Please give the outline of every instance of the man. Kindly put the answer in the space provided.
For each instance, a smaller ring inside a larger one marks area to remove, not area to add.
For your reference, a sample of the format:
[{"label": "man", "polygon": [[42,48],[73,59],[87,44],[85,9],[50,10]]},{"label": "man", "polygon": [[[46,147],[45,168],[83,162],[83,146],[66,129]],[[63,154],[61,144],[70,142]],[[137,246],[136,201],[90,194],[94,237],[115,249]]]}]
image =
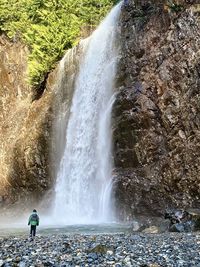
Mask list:
[{"label": "man", "polygon": [[37,215],[37,211],[34,209],[32,214],[30,216],[28,221],[28,225],[30,225],[30,236],[32,239],[32,241],[35,237],[36,233],[36,226],[40,225],[39,224],[39,216]]}]

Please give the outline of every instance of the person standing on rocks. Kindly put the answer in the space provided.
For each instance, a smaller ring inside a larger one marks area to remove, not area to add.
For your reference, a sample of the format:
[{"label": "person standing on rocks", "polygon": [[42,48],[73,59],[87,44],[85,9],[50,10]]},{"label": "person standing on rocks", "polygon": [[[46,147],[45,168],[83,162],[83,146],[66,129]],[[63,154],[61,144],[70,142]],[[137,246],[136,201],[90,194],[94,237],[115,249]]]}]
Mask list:
[{"label": "person standing on rocks", "polygon": [[30,238],[33,240],[35,238],[36,232],[36,228],[39,224],[39,217],[36,210],[34,209],[32,213],[29,218],[28,223],[29,226],[30,224]]}]

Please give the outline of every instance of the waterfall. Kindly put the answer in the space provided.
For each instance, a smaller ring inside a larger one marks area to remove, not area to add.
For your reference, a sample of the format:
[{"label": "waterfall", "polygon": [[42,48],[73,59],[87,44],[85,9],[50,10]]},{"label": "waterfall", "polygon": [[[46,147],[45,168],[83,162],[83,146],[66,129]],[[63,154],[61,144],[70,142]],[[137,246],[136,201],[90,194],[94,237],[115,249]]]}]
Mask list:
[{"label": "waterfall", "polygon": [[66,133],[64,152],[62,157],[57,175],[57,179],[55,187],[55,196],[53,212],[54,214],[54,221],[58,223],[73,224],[107,222],[113,220],[112,193],[112,147],[111,116],[112,106],[114,102],[114,86],[118,53],[116,42],[116,38],[120,11],[120,5],[116,5],[90,38],[85,54],[79,67],[79,72],[76,79],[74,93],[72,101]]}]

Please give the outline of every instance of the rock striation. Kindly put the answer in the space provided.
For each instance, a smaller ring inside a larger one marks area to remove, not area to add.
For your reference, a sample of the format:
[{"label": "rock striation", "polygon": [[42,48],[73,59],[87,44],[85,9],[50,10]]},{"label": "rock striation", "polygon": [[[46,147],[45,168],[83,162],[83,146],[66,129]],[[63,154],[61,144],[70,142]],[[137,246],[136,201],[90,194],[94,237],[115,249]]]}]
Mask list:
[{"label": "rock striation", "polygon": [[24,45],[17,41],[12,42],[2,35],[0,38],[0,123],[1,130],[0,135],[0,206],[8,206],[21,200],[25,203],[33,201],[34,198],[37,198],[50,187],[51,179],[46,179],[49,174],[48,168],[49,164],[48,158],[49,152],[49,140],[51,124],[50,120],[51,114],[51,91],[46,91],[41,98],[35,100],[35,91],[27,85],[27,67],[28,49]]},{"label": "rock striation", "polygon": [[[166,1],[143,0],[139,1],[127,0],[122,6],[120,31],[121,35],[120,43],[121,47],[117,79],[117,95],[113,110],[113,115],[114,185],[114,193],[116,201],[116,208],[120,219],[129,220],[139,216],[161,216],[166,208],[199,208],[200,202],[200,97],[200,7],[197,1],[192,0]],[[55,173],[62,153],[64,138],[64,130],[66,126],[74,85],[75,78],[82,49],[80,45],[67,55],[69,61],[61,61],[60,65],[50,73],[40,88],[36,91],[27,85],[27,67],[28,49],[23,44],[16,40],[11,41],[1,34],[0,41],[0,207],[3,208],[21,203],[26,207],[31,203],[39,203],[46,193],[45,199],[49,200],[55,180]]]},{"label": "rock striation", "polygon": [[130,1],[122,6],[121,25],[121,43],[122,47],[117,82],[119,90],[113,112],[113,123],[115,175],[115,196],[117,200],[116,206],[119,212],[119,217],[126,220],[142,215],[154,216],[163,214],[165,209],[171,207],[198,208],[200,203],[200,104],[200,5],[194,1]]},{"label": "rock striation", "polygon": [[76,72],[80,53],[81,45],[68,52],[66,56],[67,60],[62,62],[62,72],[60,65],[50,73],[39,90],[29,87],[27,81],[27,61],[29,52],[26,46],[16,40],[12,41],[2,35],[0,38],[0,136],[0,208],[7,210],[8,207],[19,206],[24,209],[30,206],[36,205],[41,202],[45,194],[48,201],[48,196],[52,190],[55,179],[55,170],[61,153],[57,143],[59,138],[63,138],[62,133],[56,128],[57,122],[67,116],[71,99],[74,79]]}]

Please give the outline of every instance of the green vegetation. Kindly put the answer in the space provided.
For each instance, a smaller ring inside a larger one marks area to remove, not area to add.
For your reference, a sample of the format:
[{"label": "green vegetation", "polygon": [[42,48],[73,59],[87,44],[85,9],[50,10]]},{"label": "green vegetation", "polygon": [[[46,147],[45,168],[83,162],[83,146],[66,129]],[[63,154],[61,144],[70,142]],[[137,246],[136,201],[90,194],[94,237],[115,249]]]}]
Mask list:
[{"label": "green vegetation", "polygon": [[183,10],[183,6],[177,3],[175,2],[177,1],[170,0],[166,1],[169,3],[167,4],[168,6],[171,10],[171,11],[176,13],[182,11]]},{"label": "green vegetation", "polygon": [[8,37],[14,40],[20,38],[20,40],[27,44],[30,50],[30,55],[28,61],[29,81],[31,85],[37,88],[43,81],[46,74],[54,67],[56,62],[63,56],[65,50],[68,49],[77,44],[81,36],[82,29],[86,26],[95,27],[117,1],[111,0],[28,0],[0,0],[0,31],[6,33]]}]

